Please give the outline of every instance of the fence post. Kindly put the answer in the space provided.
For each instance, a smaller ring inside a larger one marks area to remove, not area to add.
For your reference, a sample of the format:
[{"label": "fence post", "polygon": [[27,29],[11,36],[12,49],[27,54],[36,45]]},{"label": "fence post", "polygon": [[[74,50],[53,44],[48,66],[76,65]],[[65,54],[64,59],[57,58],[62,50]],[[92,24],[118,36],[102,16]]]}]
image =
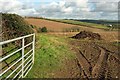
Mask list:
[{"label": "fence post", "polygon": [[33,65],[34,63],[34,59],[35,47],[35,34],[34,32],[33,39]]},{"label": "fence post", "polygon": [[24,76],[24,42],[25,42],[23,37],[22,42],[22,79]]}]

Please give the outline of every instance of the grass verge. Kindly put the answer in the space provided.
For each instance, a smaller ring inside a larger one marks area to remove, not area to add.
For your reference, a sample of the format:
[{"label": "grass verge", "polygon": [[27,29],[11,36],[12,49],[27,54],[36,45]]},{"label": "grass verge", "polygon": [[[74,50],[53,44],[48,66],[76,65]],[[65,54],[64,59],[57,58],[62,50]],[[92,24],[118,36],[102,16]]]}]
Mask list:
[{"label": "grass verge", "polygon": [[32,69],[27,76],[27,78],[49,78],[53,77],[53,72],[54,72],[63,67],[64,67],[63,64],[63,63],[65,60],[65,58],[73,59],[75,56],[71,51],[69,48],[69,46],[66,41],[65,38],[61,38],[46,34],[38,34],[37,37],[36,47],[35,58],[35,63]]}]

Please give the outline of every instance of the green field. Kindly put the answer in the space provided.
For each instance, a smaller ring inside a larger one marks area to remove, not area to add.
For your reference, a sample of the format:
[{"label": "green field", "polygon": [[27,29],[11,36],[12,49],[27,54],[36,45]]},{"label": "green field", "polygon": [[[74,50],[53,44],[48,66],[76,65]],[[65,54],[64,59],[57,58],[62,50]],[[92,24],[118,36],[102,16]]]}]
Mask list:
[{"label": "green field", "polygon": [[73,54],[74,52],[69,49],[69,45],[68,45],[66,40],[64,39],[66,38],[61,38],[46,34],[37,34],[36,48],[35,55],[35,63],[32,69],[27,76],[27,78],[49,78],[53,76],[54,77],[52,73],[53,72],[63,68],[64,67],[63,64],[65,63],[63,63],[65,60],[65,58],[73,60],[71,59],[74,59],[75,55]]}]

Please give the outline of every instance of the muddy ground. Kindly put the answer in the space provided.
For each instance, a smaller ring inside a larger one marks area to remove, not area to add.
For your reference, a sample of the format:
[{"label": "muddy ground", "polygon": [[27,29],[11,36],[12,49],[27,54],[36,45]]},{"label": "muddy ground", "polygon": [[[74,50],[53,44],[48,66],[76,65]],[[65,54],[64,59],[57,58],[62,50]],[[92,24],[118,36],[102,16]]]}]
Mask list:
[{"label": "muddy ground", "polygon": [[120,73],[119,75],[120,69],[119,71],[120,63],[119,54],[118,47],[111,45],[113,44],[107,43],[103,43],[92,41],[72,41],[71,44],[75,46],[73,46],[73,50],[77,51],[76,52],[77,58],[79,62],[80,68],[81,68],[83,72],[80,74],[84,74],[80,77],[93,78],[116,78],[120,77]]},{"label": "muddy ground", "polygon": [[70,37],[76,39],[82,39],[95,40],[102,40],[101,35],[97,33],[95,33],[88,31],[82,31],[80,32],[74,36]]},{"label": "muddy ground", "polygon": [[73,60],[72,60],[66,58],[63,63],[64,63],[64,67],[59,70],[55,72],[53,72],[54,74],[55,75],[51,77],[58,78],[87,78],[85,79],[96,78],[103,79],[108,78],[106,79],[120,78],[120,72],[119,74],[120,70],[119,68],[120,66],[120,58],[119,51],[120,45],[119,47],[113,44],[114,43],[110,41],[110,42],[103,40],[97,40],[81,39],[75,39],[69,38],[65,39],[67,40],[71,50],[76,53],[72,53],[76,55],[76,58]]},{"label": "muddy ground", "polygon": [[[106,79],[120,78],[120,68],[119,70],[120,64],[120,59],[119,50],[120,46],[117,46],[113,44],[114,43],[110,41],[106,41],[105,38],[101,39],[89,39],[81,38],[81,33],[76,34],[78,35],[73,36],[75,37],[76,36],[80,38],[73,38],[73,40],[70,36],[68,42],[72,51],[75,52],[76,57],[73,61],[66,59],[64,63],[64,67],[60,70],[55,73],[56,75],[53,77],[66,78],[84,78],[88,79],[93,78],[98,78],[103,79],[108,78]],[[94,34],[93,32],[92,34]]]}]

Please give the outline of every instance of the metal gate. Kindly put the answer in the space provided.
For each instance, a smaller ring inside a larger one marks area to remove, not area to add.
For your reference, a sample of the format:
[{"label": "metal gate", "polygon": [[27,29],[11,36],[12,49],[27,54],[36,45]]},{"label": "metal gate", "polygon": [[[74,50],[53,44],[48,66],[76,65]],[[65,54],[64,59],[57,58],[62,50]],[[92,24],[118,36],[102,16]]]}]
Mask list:
[{"label": "metal gate", "polygon": [[[21,43],[22,47],[18,49],[6,56],[2,57],[0,57],[0,63],[4,62],[5,60],[11,57],[17,53],[17,52],[21,51],[21,56],[18,60],[14,61],[14,63],[8,67],[0,71],[0,78],[2,78],[4,74],[9,74],[4,78],[8,79],[7,78],[17,79],[15,78],[24,78],[28,73],[31,69],[34,63],[34,59],[35,47],[35,34],[32,34],[24,36],[9,40],[1,42],[0,41],[0,46],[1,46],[5,44],[6,44],[19,40],[21,40]],[[25,45],[25,39],[30,37],[31,37],[32,37],[32,42],[29,43]],[[26,47],[30,46],[31,44],[31,47],[33,48],[26,52],[25,50]],[[13,72],[8,73],[8,72],[12,67],[16,66],[18,66],[13,70],[11,71]],[[13,76],[11,75],[16,74]],[[25,51],[26,53],[25,55]]]}]

